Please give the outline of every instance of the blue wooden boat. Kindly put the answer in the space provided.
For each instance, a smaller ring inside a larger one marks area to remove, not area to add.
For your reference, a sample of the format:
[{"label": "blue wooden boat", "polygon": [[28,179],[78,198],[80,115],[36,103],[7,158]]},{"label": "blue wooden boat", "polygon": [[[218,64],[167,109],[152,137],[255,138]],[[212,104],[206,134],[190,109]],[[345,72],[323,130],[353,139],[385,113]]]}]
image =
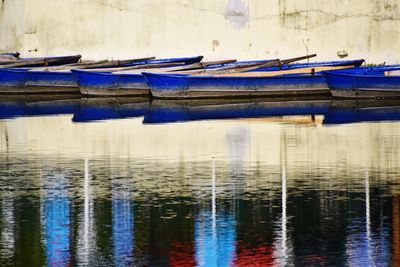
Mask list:
[{"label": "blue wooden boat", "polygon": [[323,124],[343,124],[365,122],[394,121],[400,121],[400,100],[388,99],[373,100],[363,99],[358,100],[334,100],[331,104],[328,110],[324,116]]},{"label": "blue wooden boat", "polygon": [[147,112],[149,107],[149,99],[141,97],[124,97],[122,98],[82,98],[79,107],[75,111],[72,121],[77,122],[90,122],[103,120],[118,119],[131,118],[144,116]]},{"label": "blue wooden boat", "polygon": [[174,101],[168,100],[153,100],[149,110],[145,115],[143,123],[153,124],[179,122],[202,120],[232,119],[247,118],[261,118],[287,116],[311,116],[322,115],[328,110],[331,99],[327,98],[304,98],[266,99],[259,98],[255,99],[220,99],[210,100],[178,100]]},{"label": "blue wooden boat", "polygon": [[[75,71],[79,81],[80,89],[82,94],[91,95],[130,95],[135,96],[146,95],[150,94],[148,82],[141,73],[117,73],[103,72],[89,73],[82,71]],[[287,70],[291,70],[303,68],[308,68],[330,66],[359,66],[364,60],[352,60],[350,61],[313,62],[313,63],[292,64],[282,65],[281,68]],[[247,61],[207,67],[207,69],[212,69],[216,66],[229,67],[246,64],[251,65],[257,63],[265,63],[273,60],[262,60],[258,61]],[[325,83],[322,76],[320,74],[317,79],[311,79],[307,85],[313,84],[317,87],[319,83],[323,90],[322,94],[329,94]],[[277,70],[277,67],[273,67],[269,68],[264,68],[260,70],[261,72],[268,71],[273,71]],[[297,83],[293,84],[296,86],[300,83],[300,79],[296,79]],[[317,94],[322,93],[315,90],[312,94]],[[190,77],[186,75],[177,75],[180,77]]]},{"label": "blue wooden boat", "polygon": [[[79,93],[78,83],[75,75],[71,71],[71,69],[52,71],[48,71],[23,68],[25,69],[0,69],[0,93],[24,94],[45,93],[70,93],[74,92]],[[166,63],[179,63],[184,64],[199,61],[203,58],[200,56],[195,57],[181,58],[155,59],[151,59],[145,58],[140,61],[129,60],[124,66],[137,66]]]},{"label": "blue wooden boat", "polygon": [[[140,72],[136,74],[118,74],[112,73],[112,70],[108,71],[95,71],[97,72],[82,70],[72,70],[78,82],[80,91],[84,95],[123,96],[144,96],[149,95],[149,90],[146,81]],[[180,65],[187,65],[194,64],[201,61],[202,56],[197,56],[197,57],[162,59],[154,60],[141,64],[137,65],[137,67],[150,68],[153,66],[159,66],[165,64],[165,66],[175,66],[173,63],[177,63]],[[167,63],[172,63],[171,65]]]},{"label": "blue wooden boat", "polygon": [[386,66],[374,67],[360,68],[352,70],[330,71],[322,72],[333,96],[337,98],[375,98],[396,97],[400,97],[400,71],[399,73],[400,67],[398,64],[393,66]]},{"label": "blue wooden boat", "polygon": [[321,63],[303,63],[301,68],[288,68],[282,71],[269,70],[269,66],[265,71],[254,71],[243,73],[235,73],[228,75],[192,75],[170,74],[144,73],[149,88],[153,97],[158,98],[196,98],[219,97],[245,97],[278,96],[303,95],[311,94],[314,95],[329,95],[330,93],[324,78],[321,73],[322,70],[345,68],[359,66],[363,60],[354,60],[343,63],[339,61],[333,62],[328,62],[327,67]]}]

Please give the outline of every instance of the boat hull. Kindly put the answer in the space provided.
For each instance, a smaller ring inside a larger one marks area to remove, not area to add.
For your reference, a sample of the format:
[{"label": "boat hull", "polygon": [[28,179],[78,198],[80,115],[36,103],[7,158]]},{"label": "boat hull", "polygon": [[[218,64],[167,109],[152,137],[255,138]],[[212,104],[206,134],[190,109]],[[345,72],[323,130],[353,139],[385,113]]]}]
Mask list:
[{"label": "boat hull", "polygon": [[141,74],[133,75],[124,75],[122,74],[118,75],[106,72],[89,72],[85,71],[73,70],[73,72],[76,76],[78,80],[79,88],[80,92],[84,95],[101,96],[145,96],[149,95],[149,90],[146,82],[144,78]]},{"label": "boat hull", "polygon": [[382,74],[378,75],[377,71],[370,75],[367,73],[364,74],[347,72],[324,72],[323,74],[332,94],[333,97],[338,98],[389,98],[400,97],[400,76],[384,76],[382,69]]},{"label": "boat hull", "polygon": [[0,93],[5,94],[14,94],[59,93],[78,93],[79,91],[76,81],[72,73],[52,72],[32,72],[24,70],[12,70],[14,69],[7,70],[0,70]]},{"label": "boat hull", "polygon": [[276,96],[316,95],[329,95],[330,93],[322,75],[298,75],[270,77],[227,77],[205,76],[193,76],[171,75],[144,73],[146,79],[153,97],[158,98],[169,98],[173,99],[182,98],[209,98],[232,97],[253,97]]}]

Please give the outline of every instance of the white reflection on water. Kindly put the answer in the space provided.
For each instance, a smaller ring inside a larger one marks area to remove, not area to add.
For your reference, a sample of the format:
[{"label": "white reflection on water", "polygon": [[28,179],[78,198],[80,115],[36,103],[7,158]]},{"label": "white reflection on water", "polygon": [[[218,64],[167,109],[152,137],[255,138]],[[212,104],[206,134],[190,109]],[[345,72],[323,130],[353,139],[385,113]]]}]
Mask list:
[{"label": "white reflection on water", "polygon": [[280,266],[287,266],[289,257],[288,245],[287,222],[287,161],[287,151],[286,153],[287,145],[286,133],[287,132],[283,131],[281,139],[281,149],[280,153],[281,159],[281,181],[282,187],[281,192],[281,211],[280,230],[275,241],[275,247],[276,255],[274,255],[277,261]]},{"label": "white reflection on water", "polygon": [[78,224],[79,228],[78,245],[78,250],[77,259],[79,265],[86,265],[90,263],[92,251],[96,249],[96,232],[94,220],[93,209],[93,198],[92,194],[91,183],[90,164],[89,159],[86,158],[84,161],[84,167],[83,196],[84,200],[83,209],[83,213],[80,219]]},{"label": "white reflection on water", "polygon": [[7,261],[11,262],[14,255],[15,237],[15,232],[14,230],[15,226],[14,211],[15,213],[14,205],[13,190],[11,186],[1,189],[2,196],[1,205],[1,224],[2,226],[0,246],[0,257],[5,261],[7,258]]}]

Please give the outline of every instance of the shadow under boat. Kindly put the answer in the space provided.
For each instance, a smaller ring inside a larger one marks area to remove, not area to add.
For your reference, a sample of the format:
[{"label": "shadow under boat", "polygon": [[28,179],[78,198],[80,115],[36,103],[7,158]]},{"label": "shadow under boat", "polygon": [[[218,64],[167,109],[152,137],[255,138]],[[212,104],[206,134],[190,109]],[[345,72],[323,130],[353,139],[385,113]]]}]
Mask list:
[{"label": "shadow under boat", "polygon": [[360,99],[361,100],[333,100],[331,104],[324,117],[323,124],[340,124],[364,122],[393,121],[400,121],[400,99],[381,99],[379,100],[375,99],[371,100],[365,99],[364,100]]},{"label": "shadow under boat", "polygon": [[58,115],[73,114],[78,107],[80,99],[80,94],[48,94],[44,95],[18,95],[0,96],[0,119],[9,119],[30,116],[43,116]]},{"label": "shadow under boat", "polygon": [[314,98],[308,97],[296,98],[262,98],[240,99],[178,100],[160,100],[154,99],[151,103],[150,107],[144,118],[143,123],[150,124],[180,122],[200,120],[234,119],[247,118],[260,118],[269,117],[292,116],[305,116],[310,115],[313,119],[317,115],[322,115],[326,113],[331,102],[331,98],[327,97]]},{"label": "shadow under boat", "polygon": [[149,106],[149,97],[120,97],[92,98],[88,98],[83,98],[80,100],[79,107],[75,111],[74,115],[72,119],[73,122],[90,122],[95,121],[115,119],[130,118],[144,116],[148,110]]}]

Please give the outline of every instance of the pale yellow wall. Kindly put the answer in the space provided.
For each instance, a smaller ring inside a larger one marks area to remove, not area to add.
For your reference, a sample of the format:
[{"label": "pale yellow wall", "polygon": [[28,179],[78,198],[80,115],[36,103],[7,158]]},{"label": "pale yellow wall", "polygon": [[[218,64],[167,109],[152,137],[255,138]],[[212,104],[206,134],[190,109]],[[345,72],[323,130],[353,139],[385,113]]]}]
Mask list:
[{"label": "pale yellow wall", "polygon": [[25,0],[0,0],[0,52],[10,52],[21,51],[23,50],[24,36],[24,29],[25,21],[24,23],[25,13]]},{"label": "pale yellow wall", "polygon": [[[349,58],[365,58],[370,62],[379,63],[385,61],[391,63],[398,63],[400,42],[400,12],[397,0],[360,0],[276,0],[272,1],[258,0],[164,0],[25,0],[24,33],[23,45],[19,47],[13,30],[5,25],[14,20],[22,20],[15,8],[0,9],[0,21],[8,23],[0,25],[0,50],[10,50],[15,45],[26,55],[46,55],[80,53],[89,59],[138,57],[145,56],[178,56],[202,54],[209,58],[235,57],[240,58],[260,58],[287,57],[303,54],[307,51],[317,53],[320,60],[337,58],[337,51],[346,50],[349,54]],[[24,0],[5,0],[6,5],[13,5]],[[26,52],[37,48],[37,52]]]}]

